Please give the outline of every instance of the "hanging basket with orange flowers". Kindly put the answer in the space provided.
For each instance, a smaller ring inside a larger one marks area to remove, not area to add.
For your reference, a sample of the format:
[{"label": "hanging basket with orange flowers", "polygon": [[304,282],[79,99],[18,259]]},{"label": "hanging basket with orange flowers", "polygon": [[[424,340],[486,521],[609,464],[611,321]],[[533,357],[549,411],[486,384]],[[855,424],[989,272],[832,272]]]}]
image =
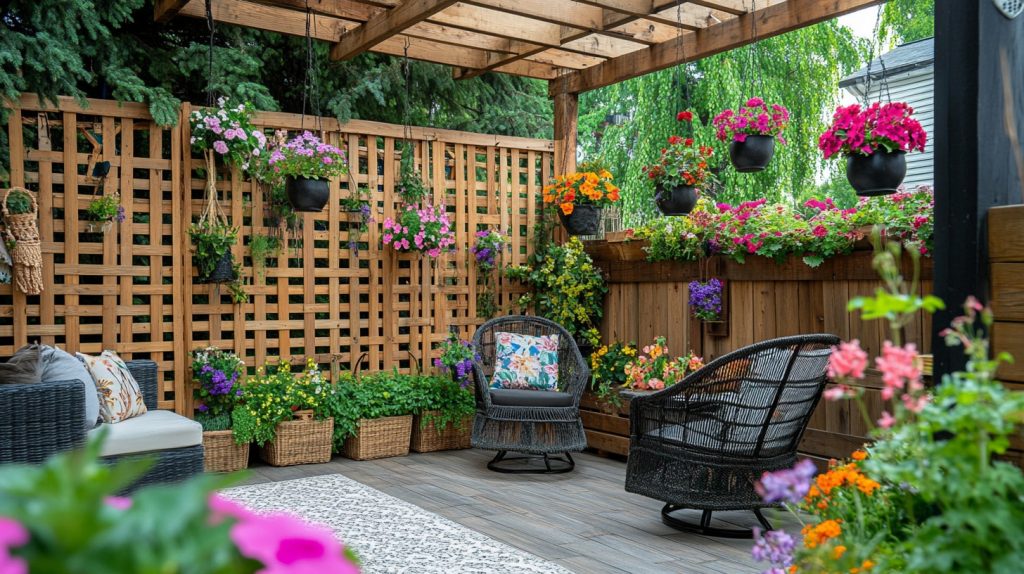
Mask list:
[{"label": "hanging basket with orange flowers", "polygon": [[543,188],[543,204],[554,206],[564,227],[570,235],[594,235],[599,232],[602,209],[620,200],[620,190],[613,182],[613,175],[605,169],[569,173],[557,176],[552,183]]}]

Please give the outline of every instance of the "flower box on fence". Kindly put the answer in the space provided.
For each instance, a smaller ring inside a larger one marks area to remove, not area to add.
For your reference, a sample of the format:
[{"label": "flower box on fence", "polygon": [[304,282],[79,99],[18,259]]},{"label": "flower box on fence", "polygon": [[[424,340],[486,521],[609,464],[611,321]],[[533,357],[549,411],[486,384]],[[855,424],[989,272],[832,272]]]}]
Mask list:
[{"label": "flower box on fence", "polygon": [[248,467],[250,443],[237,444],[232,430],[222,430],[220,431],[203,431],[204,467],[204,472],[232,472],[244,469]]},{"label": "flower box on fence", "polygon": [[423,419],[425,415],[439,416],[441,411],[428,411],[423,413],[416,415],[413,422],[411,438],[411,450],[418,453],[458,449],[465,449],[470,448],[471,434],[474,416],[470,415],[466,416],[461,420],[461,424],[449,424],[439,431],[435,425],[436,418],[432,418],[424,423]]},{"label": "flower box on fence", "polygon": [[282,422],[277,425],[275,438],[259,449],[261,459],[273,466],[286,466],[306,464],[326,463],[331,460],[334,421],[332,417],[324,420],[300,419]]},{"label": "flower box on fence", "polygon": [[358,429],[355,435],[345,440],[343,450],[345,456],[355,460],[367,460],[408,455],[411,441],[413,418],[412,414],[403,416],[385,417],[374,419],[360,419],[357,424]]}]

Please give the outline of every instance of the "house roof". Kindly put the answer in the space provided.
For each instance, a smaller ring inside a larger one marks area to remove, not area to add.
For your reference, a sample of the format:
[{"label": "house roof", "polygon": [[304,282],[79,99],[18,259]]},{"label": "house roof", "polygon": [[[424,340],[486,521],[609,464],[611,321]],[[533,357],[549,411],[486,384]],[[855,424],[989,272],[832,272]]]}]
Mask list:
[{"label": "house roof", "polygon": [[871,61],[869,65],[843,78],[839,83],[839,87],[846,88],[857,84],[864,83],[870,67],[872,82],[885,77],[889,77],[914,70],[932,66],[934,62],[934,37],[901,45],[877,58]]}]

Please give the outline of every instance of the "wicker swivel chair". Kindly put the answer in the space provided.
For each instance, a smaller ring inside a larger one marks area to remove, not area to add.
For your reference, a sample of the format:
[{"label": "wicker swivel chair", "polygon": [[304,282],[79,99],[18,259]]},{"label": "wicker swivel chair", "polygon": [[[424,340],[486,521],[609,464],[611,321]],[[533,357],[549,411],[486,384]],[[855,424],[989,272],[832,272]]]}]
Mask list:
[{"label": "wicker swivel chair", "polygon": [[[580,399],[590,376],[590,371],[572,336],[560,325],[543,318],[522,316],[508,316],[489,320],[476,331],[473,343],[482,360],[474,364],[473,375],[475,384],[477,408],[472,435],[472,447],[498,451],[487,468],[500,472],[523,473],[555,473],[572,471],[575,464],[569,452],[580,452],[588,445],[579,412]],[[558,391],[545,391],[489,388],[496,361],[496,336],[498,332],[543,336],[557,335],[559,343],[558,358],[559,372]],[[512,468],[499,462],[530,459],[536,456],[505,458],[509,451],[543,456],[544,467]]]},{"label": "wicker swivel chair", "polygon": [[[823,392],[831,347],[840,341],[834,335],[805,335],[765,341],[724,355],[670,388],[632,401],[630,417],[631,438],[625,490],[666,502],[662,510],[663,522],[678,529],[716,536],[750,538],[751,530],[711,528],[711,512],[729,510],[752,510],[763,527],[772,528],[760,511],[766,505],[754,489],[763,472],[791,468],[795,463],[798,443]],[[700,525],[685,521],[671,513],[683,509],[702,510]]]}]

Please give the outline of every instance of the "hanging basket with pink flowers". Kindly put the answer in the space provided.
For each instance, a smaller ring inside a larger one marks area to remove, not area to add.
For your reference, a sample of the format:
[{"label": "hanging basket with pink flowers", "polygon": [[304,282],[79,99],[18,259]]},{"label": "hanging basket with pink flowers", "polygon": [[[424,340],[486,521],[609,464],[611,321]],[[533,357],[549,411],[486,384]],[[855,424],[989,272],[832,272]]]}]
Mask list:
[{"label": "hanging basket with pink flowers", "polygon": [[775,103],[769,104],[759,97],[753,97],[737,110],[727,109],[723,111],[713,119],[713,124],[716,129],[716,136],[720,141],[729,142],[729,151],[732,164],[737,171],[743,173],[764,171],[774,155],[776,140],[781,144],[787,143],[782,134],[789,122],[789,111],[785,106]]}]

